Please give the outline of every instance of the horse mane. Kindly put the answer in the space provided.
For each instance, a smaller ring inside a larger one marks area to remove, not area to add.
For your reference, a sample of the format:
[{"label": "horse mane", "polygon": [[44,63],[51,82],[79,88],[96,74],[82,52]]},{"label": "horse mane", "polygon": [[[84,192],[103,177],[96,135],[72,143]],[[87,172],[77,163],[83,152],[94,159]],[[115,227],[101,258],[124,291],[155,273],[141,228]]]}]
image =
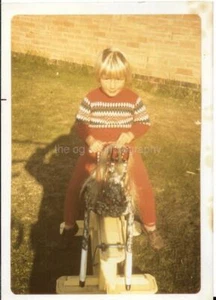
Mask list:
[{"label": "horse mane", "polygon": [[[103,186],[110,185],[110,168],[113,166],[112,180],[113,184],[120,184],[125,197],[130,200],[130,209],[135,210],[135,205],[136,191],[135,186],[132,179],[130,175],[130,170],[133,163],[133,157],[129,151],[129,157],[127,161],[123,161],[121,158],[112,163],[111,158],[112,152],[115,145],[109,143],[100,153],[99,158],[97,164],[95,168],[88,177],[83,184],[80,192],[80,196],[85,198],[85,201],[90,201],[88,202],[94,203],[98,197],[102,197],[101,191]],[[112,189],[112,195],[111,197],[115,198],[115,189]],[[122,149],[116,151],[120,151]]]}]

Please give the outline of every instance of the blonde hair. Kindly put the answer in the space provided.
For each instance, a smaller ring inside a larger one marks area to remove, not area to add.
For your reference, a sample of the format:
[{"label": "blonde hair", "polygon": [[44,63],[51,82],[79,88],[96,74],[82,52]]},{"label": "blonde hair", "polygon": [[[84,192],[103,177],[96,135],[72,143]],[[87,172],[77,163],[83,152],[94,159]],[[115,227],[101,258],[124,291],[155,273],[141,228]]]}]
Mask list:
[{"label": "blonde hair", "polygon": [[129,63],[126,57],[125,56],[119,49],[115,48],[105,48],[100,54],[96,62],[95,68],[96,74],[97,79],[99,80],[104,77],[114,79],[125,79],[126,82],[129,83],[131,79],[131,71]]}]

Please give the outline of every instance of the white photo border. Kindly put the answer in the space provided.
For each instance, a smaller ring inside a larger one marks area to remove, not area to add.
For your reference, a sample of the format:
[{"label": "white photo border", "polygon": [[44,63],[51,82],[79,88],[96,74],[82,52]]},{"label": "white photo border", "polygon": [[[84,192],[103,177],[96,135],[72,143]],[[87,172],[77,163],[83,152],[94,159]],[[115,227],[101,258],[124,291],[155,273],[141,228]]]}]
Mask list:
[{"label": "white photo border", "polygon": [[[2,5],[2,98],[8,99],[1,104],[2,106],[2,180],[1,184],[2,190],[2,230],[1,234],[2,240],[2,300],[45,299],[69,299],[77,297],[84,299],[82,295],[16,295],[12,293],[10,286],[11,279],[10,260],[10,226],[11,214],[10,210],[11,196],[11,84],[11,20],[16,15],[56,15],[81,14],[85,15],[96,14],[189,14],[193,13],[199,15],[201,19],[202,39],[201,43],[202,47],[201,51],[202,59],[201,69],[202,79],[201,83],[202,93],[202,111],[201,144],[201,288],[198,294],[180,294],[130,295],[123,295],[127,298],[133,297],[152,300],[152,299],[169,300],[173,299],[177,300],[194,299],[212,299],[213,295],[213,254],[212,250],[213,242],[212,238],[213,234],[210,224],[210,217],[213,207],[213,168],[208,166],[204,161],[207,156],[213,158],[213,66],[213,26],[212,22],[213,6],[213,2],[205,1],[158,1],[156,6],[154,1],[147,2],[109,1],[79,1],[79,3],[72,1],[65,3],[53,0],[40,3],[37,1],[19,1],[19,4],[14,1],[5,1]],[[105,297],[108,299],[116,299],[120,295],[88,295],[88,297]]]}]

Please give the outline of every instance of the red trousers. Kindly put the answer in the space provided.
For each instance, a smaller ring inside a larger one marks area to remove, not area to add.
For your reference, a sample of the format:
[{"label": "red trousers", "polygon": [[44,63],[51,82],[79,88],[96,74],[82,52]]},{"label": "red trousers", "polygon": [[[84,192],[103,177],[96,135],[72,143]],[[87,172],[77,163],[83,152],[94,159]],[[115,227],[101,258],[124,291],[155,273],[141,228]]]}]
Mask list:
[{"label": "red trousers", "polygon": [[[132,176],[136,189],[136,193],[137,199],[135,199],[139,212],[140,217],[144,225],[151,226],[156,224],[155,202],[151,184],[149,180],[147,172],[141,157],[140,153],[136,152],[132,152],[133,158],[133,163],[130,169],[130,176]],[[73,225],[76,221],[78,217],[79,213],[79,208],[80,202],[79,195],[82,185],[96,165],[96,156],[88,153],[86,150],[84,155],[80,156],[75,167],[72,177],[69,183],[68,189],[66,195],[64,209],[64,220],[67,225]]]}]

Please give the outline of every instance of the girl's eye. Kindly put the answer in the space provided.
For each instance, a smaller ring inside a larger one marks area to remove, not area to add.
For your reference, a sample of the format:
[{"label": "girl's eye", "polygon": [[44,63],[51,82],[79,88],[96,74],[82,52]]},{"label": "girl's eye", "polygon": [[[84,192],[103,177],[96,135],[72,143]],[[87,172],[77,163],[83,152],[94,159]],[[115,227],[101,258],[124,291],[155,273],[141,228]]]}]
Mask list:
[{"label": "girl's eye", "polygon": [[116,79],[108,78],[102,78],[102,80],[110,80],[123,81],[125,79],[121,78],[114,78]]}]

